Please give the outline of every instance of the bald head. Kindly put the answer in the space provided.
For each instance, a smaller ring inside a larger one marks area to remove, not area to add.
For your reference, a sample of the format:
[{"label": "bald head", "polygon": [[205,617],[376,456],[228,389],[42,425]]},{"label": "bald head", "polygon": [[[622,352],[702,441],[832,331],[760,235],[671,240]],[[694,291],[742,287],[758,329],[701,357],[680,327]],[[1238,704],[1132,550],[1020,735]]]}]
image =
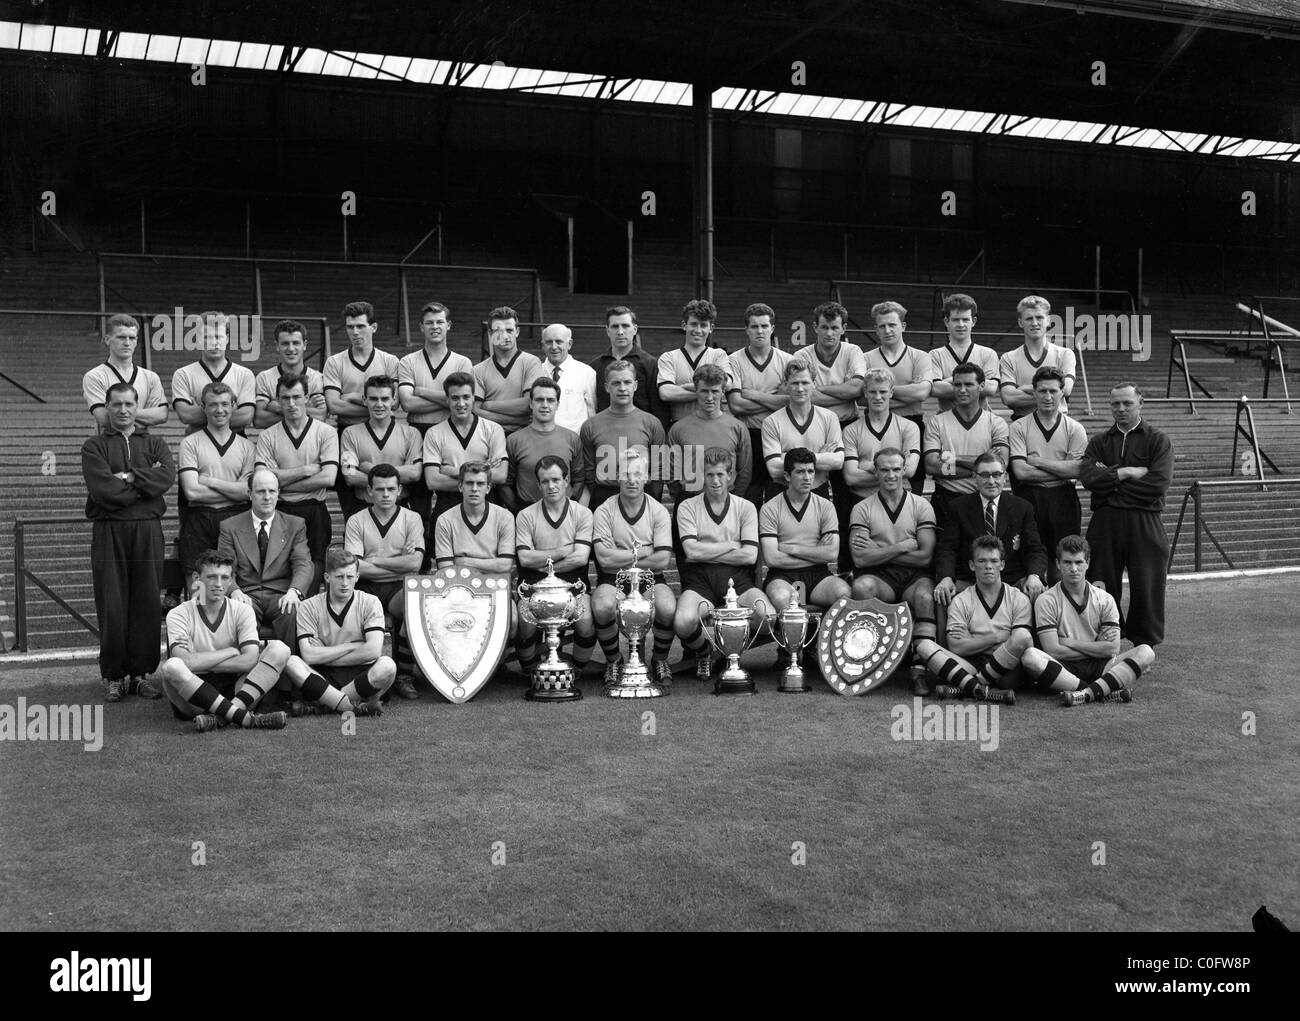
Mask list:
[{"label": "bald head", "polygon": [[275,510],[279,494],[279,484],[276,475],[265,467],[254,471],[249,479],[250,500],[253,512],[259,518],[269,518]]},{"label": "bald head", "polygon": [[560,365],[568,356],[572,341],[572,332],[565,324],[556,323],[547,326],[543,332],[541,344],[548,361],[554,365]]}]

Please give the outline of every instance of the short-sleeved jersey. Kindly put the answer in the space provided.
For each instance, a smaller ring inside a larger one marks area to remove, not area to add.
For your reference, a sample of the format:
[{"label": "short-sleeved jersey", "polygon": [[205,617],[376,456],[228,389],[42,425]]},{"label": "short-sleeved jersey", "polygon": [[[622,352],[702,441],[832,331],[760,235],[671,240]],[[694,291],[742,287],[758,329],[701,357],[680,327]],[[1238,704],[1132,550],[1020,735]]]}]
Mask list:
[{"label": "short-sleeved jersey", "polygon": [[[390,418],[387,429],[381,434],[375,433],[369,420],[344,428],[340,442],[340,465],[348,465],[355,469],[362,464],[387,464],[397,467],[420,464],[422,460],[423,441],[417,429]],[[366,501],[366,485],[352,487],[355,494],[361,500]],[[399,499],[407,498],[408,486],[403,483],[399,489]]]},{"label": "short-sleeved jersey", "polygon": [[885,504],[879,491],[857,503],[852,510],[850,518],[850,534],[855,529],[865,529],[869,538],[878,545],[887,546],[909,539],[918,540],[921,530],[937,528],[933,509],[929,501],[905,489],[900,502],[892,511]]},{"label": "short-sleeved jersey", "polygon": [[639,510],[629,516],[623,507],[619,495],[607,499],[593,514],[593,541],[598,563],[602,552],[617,550],[631,551],[635,543],[643,551],[672,551],[671,522],[666,508],[651,496],[645,494]]},{"label": "short-sleeved jersey", "polygon": [[[923,456],[937,452],[943,461],[948,458],[971,458],[997,447],[1007,448],[1008,426],[1003,419],[984,409],[969,423],[962,420],[953,409],[926,419],[923,444]],[[936,485],[956,494],[977,491],[977,481],[974,476],[960,477],[941,473],[936,479]]]},{"label": "short-sleeved jersey", "polygon": [[[693,361],[688,354],[685,347],[681,346],[667,351],[660,355],[656,385],[661,389],[666,384],[675,384],[681,386],[693,385],[693,373],[702,365],[713,364],[719,366],[729,376],[724,385],[724,393],[732,388],[729,356],[723,348],[705,346]],[[694,402],[671,403],[671,419],[676,421],[692,413],[695,407]]]},{"label": "short-sleeved jersey", "polygon": [[[547,375],[539,358],[529,352],[517,350],[507,365],[502,367],[492,355],[471,367],[476,383],[476,393],[482,400],[489,401],[516,399],[530,395],[533,382],[543,375]],[[520,428],[529,424],[532,416],[527,408],[510,417],[510,422],[500,423],[508,435]]]},{"label": "short-sleeved jersey", "polygon": [[255,614],[251,605],[224,598],[214,617],[210,619],[202,604],[192,599],[182,602],[168,612],[166,622],[168,656],[175,656],[181,649],[193,653],[204,653],[233,648],[241,650],[259,647],[259,638]]},{"label": "short-sleeved jersey", "polygon": [[[251,370],[228,360],[222,371],[214,376],[204,361],[200,360],[182,366],[174,372],[171,380],[172,392],[172,407],[184,402],[201,409],[201,397],[203,389],[208,383],[221,381],[230,386],[233,393],[233,410],[255,406],[255,377]],[[187,427],[187,432],[194,432],[205,427],[202,423]]]},{"label": "short-sleeved jersey", "polygon": [[[253,470],[255,461],[255,450],[253,442],[232,432],[224,444],[219,444],[207,427],[187,435],[181,441],[178,454],[178,481],[186,471],[208,475],[227,482],[243,482]],[[191,506],[204,506],[217,509],[233,506],[240,501],[223,498],[215,502],[191,501]]]},{"label": "short-sleeved jersey", "polygon": [[422,459],[426,470],[431,466],[447,466],[457,470],[464,462],[477,460],[489,462],[507,457],[505,434],[500,425],[475,415],[467,431],[462,434],[453,421],[448,419],[433,426],[424,434],[422,449]]},{"label": "short-sleeved jersey", "polygon": [[507,557],[513,560],[515,556],[515,523],[513,515],[501,506],[487,503],[485,515],[476,524],[470,522],[462,505],[451,509],[439,517],[435,526],[435,557],[439,567],[452,564],[456,555],[484,558]]},{"label": "short-sleeved jersey", "polygon": [[[1009,464],[1017,460],[1026,460],[1028,453],[1050,460],[1067,461],[1078,461],[1082,459],[1088,443],[1085,429],[1079,422],[1064,414],[1059,414],[1055,424],[1049,429],[1045,429],[1036,413],[1031,413],[1012,422],[1009,427],[1008,441],[1010,456]],[[1056,478],[1048,482],[1024,483],[1045,488],[1052,488],[1075,485],[1073,479]]]},{"label": "short-sleeved jersey", "polygon": [[[409,509],[398,507],[395,514],[386,523],[382,523],[373,507],[367,507],[348,518],[345,527],[344,545],[348,551],[365,560],[394,557],[405,555],[410,545],[413,552],[424,553],[424,526],[420,515]],[[381,581],[400,580],[404,574],[383,569]]]},{"label": "short-sleeved jersey", "polygon": [[[456,372],[465,372],[473,376],[473,363],[464,355],[448,349],[436,362],[424,347],[401,358],[397,371],[399,390],[403,387],[412,388],[416,386],[429,389],[445,396],[444,384],[446,377]],[[449,408],[438,407],[436,411],[408,413],[408,422],[412,425],[436,424],[446,421],[450,414]],[[478,395],[478,383],[474,389]]]},{"label": "short-sleeved jersey", "polygon": [[581,483],[584,475],[582,447],[579,435],[571,430],[557,426],[550,431],[540,431],[530,424],[511,433],[506,439],[506,451],[509,462],[507,484],[516,494],[521,504],[531,504],[542,498],[534,469],[543,456],[553,455],[562,458],[569,467],[569,484]]},{"label": "short-sleeved jersey", "polygon": [[626,415],[618,414],[610,407],[584,422],[579,431],[582,453],[583,483],[617,488],[620,465],[619,458],[629,450],[638,449],[649,456],[652,447],[666,444],[665,426],[657,418],[634,407]]},{"label": "short-sleeved jersey", "polygon": [[[1089,584],[1085,584],[1082,604],[1076,603],[1065,589],[1063,583],[1057,583],[1042,593],[1033,606],[1036,633],[1054,629],[1059,637],[1088,642],[1103,641],[1119,636],[1120,623],[1119,614],[1113,597]],[[1068,655],[1060,655],[1058,659],[1078,661],[1090,658],[1070,650]]]},{"label": "short-sleeved jersey", "polygon": [[715,515],[705,492],[681,501],[676,510],[679,535],[682,540],[695,539],[705,542],[718,542],[758,548],[758,513],[752,502],[742,496],[728,494],[721,512]]},{"label": "short-sleeved jersey", "polygon": [[[867,369],[880,368],[887,370],[894,376],[895,386],[909,385],[922,382],[931,382],[938,377],[929,352],[903,344],[903,350],[892,363],[878,346],[865,353],[865,362]],[[904,401],[896,397],[891,400],[891,410],[900,415],[919,416],[922,412],[923,400]]]},{"label": "short-sleeved jersey", "polygon": [[[951,381],[954,368],[964,362],[976,365],[982,369],[987,381],[992,380],[996,382],[999,378],[999,357],[993,349],[982,345],[972,343],[967,350],[965,358],[958,357],[950,342],[941,347],[930,350],[929,354],[934,373],[933,379]],[[939,411],[949,411],[954,405],[953,399],[939,399]],[[982,398],[982,406],[987,406]]]},{"label": "short-sleeved jersey", "polygon": [[383,607],[378,597],[370,593],[355,590],[346,605],[337,613],[329,604],[328,589],[300,602],[296,614],[297,636],[299,643],[312,638],[324,647],[332,647],[366,640],[369,633],[385,631]]},{"label": "short-sleeved jersey", "polygon": [[[894,447],[902,451],[905,456],[915,453],[919,459],[921,451],[920,430],[915,423],[891,411],[878,434],[866,415],[843,429],[844,458],[845,464],[855,462],[865,470],[872,467],[875,453],[881,448]],[[856,495],[863,497],[871,495],[879,487],[877,483],[853,489]]]},{"label": "short-sleeved jersey", "polygon": [[748,430],[733,416],[725,412],[710,420],[694,414],[674,422],[668,430],[667,444],[672,456],[670,488],[676,502],[683,496],[701,492],[704,487],[704,454],[711,446],[730,452],[734,458],[732,492],[743,493],[748,489],[752,474],[753,457]]},{"label": "short-sleeved jersey", "polygon": [[[1048,342],[1041,358],[1037,362],[1030,358],[1023,344],[1002,355],[999,361],[998,376],[1001,385],[1011,384],[1016,387],[1030,387],[1036,371],[1044,366],[1051,366],[1060,370],[1068,383],[1075,379],[1076,359],[1074,352],[1056,344]],[[1023,412],[1012,412],[1016,419],[1033,412],[1032,410]],[[1061,412],[1067,412],[1066,402],[1062,399]]]},{"label": "short-sleeved jersey", "polygon": [[[277,400],[277,386],[283,374],[278,364],[257,374],[255,381],[255,399],[259,402]],[[303,374],[305,380],[306,394],[308,398],[318,394],[324,395],[324,378],[321,372],[307,365]]]},{"label": "short-sleeved jersey", "polygon": [[[815,494],[810,494],[804,506],[797,511],[790,502],[788,491],[774,497],[763,505],[758,516],[759,538],[776,538],[779,545],[788,544],[817,545],[825,536],[838,533],[838,522],[834,505],[828,500]],[[821,566],[811,562],[808,566]]]},{"label": "short-sleeved jersey", "polygon": [[138,409],[142,410],[165,406],[166,401],[160,377],[152,370],[132,364],[130,376],[123,376],[110,362],[106,361],[95,366],[83,375],[83,394],[88,410],[92,411],[106,406],[106,395],[109,387],[120,382],[130,383],[136,393]]},{"label": "short-sleeved jersey", "polygon": [[[731,379],[728,391],[746,389],[776,395],[782,383],[784,370],[791,358],[791,354],[770,346],[766,360],[759,362],[753,356],[747,344],[743,349],[731,353],[728,360]],[[755,415],[735,415],[747,429],[759,429],[772,412],[764,410]]]},{"label": "short-sleeved jersey", "polygon": [[515,533],[516,551],[529,550],[554,550],[570,545],[586,548],[589,557],[593,541],[593,511],[572,500],[566,500],[565,505],[558,518],[552,518],[543,500],[539,500],[521,509],[516,518]]},{"label": "short-sleeved jersey", "polygon": [[[295,436],[291,434],[287,422],[281,422],[261,432],[257,441],[255,459],[256,465],[276,469],[281,469],[316,464],[322,469],[330,465],[339,466],[339,447],[338,432],[319,421],[309,417],[303,431]],[[326,487],[307,491],[292,492],[281,489],[280,499],[290,502],[300,502],[308,500],[324,500],[328,492]]]},{"label": "short-sleeved jersey", "polygon": [[1002,582],[1000,593],[992,604],[986,603],[977,585],[973,585],[955,595],[949,603],[947,631],[950,638],[967,638],[996,639],[997,643],[1005,642],[1016,627],[1031,630],[1031,606],[1027,597],[1016,587]]},{"label": "short-sleeved jersey", "polygon": [[[322,385],[324,391],[338,394],[363,392],[365,380],[373,376],[384,375],[397,378],[399,373],[399,360],[395,355],[380,350],[373,346],[369,356],[364,362],[357,362],[350,347],[335,354],[325,362]],[[338,423],[341,428],[367,420],[367,412],[359,407],[357,413],[337,416]]]},{"label": "short-sleeved jersey", "polygon": [[[855,378],[863,380],[867,367],[864,352],[857,344],[847,341],[841,341],[833,357],[828,361],[823,359],[815,343],[795,350],[791,359],[811,366],[816,387],[840,384]],[[839,423],[846,423],[858,415],[856,403],[850,399],[831,406],[819,406],[831,412]]]},{"label": "short-sleeved jersey", "polygon": [[[830,409],[812,405],[809,417],[800,424],[790,406],[772,413],[763,424],[761,432],[764,463],[770,467],[772,461],[783,463],[785,452],[796,447],[804,447],[816,454],[827,444],[835,444],[834,449],[842,451],[844,447],[840,422]],[[829,479],[829,471],[817,469],[814,487],[822,486]]]}]

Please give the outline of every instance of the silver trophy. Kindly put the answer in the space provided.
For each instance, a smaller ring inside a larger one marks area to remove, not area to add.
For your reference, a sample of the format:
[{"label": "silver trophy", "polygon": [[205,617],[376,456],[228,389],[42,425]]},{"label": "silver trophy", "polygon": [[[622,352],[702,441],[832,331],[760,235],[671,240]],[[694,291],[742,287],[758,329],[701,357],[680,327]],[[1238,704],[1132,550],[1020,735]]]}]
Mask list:
[{"label": "silver trophy", "polygon": [[[711,607],[700,616],[702,627],[709,642],[718,652],[727,657],[728,662],[721,672],[714,688],[714,695],[735,694],[756,694],[756,687],[748,672],[739,666],[740,656],[760,633],[760,629],[750,630],[751,609],[739,603],[732,579],[729,579],[724,605],[720,607]],[[765,620],[767,603],[763,602]]]},{"label": "silver trophy", "polygon": [[616,578],[616,587],[621,590],[626,584],[627,592],[619,596],[616,611],[619,628],[627,637],[629,649],[628,657],[621,670],[619,680],[605,689],[606,696],[618,698],[642,698],[659,697],[666,694],[663,688],[650,680],[647,667],[641,657],[641,648],[645,634],[653,619],[654,605],[645,593],[653,593],[654,574],[636,566],[639,555],[639,543],[633,543],[633,565],[619,571]]},{"label": "silver trophy", "polygon": [[815,639],[821,615],[815,612],[810,612],[798,603],[799,593],[796,588],[794,598],[783,612],[766,618],[775,642],[790,653],[791,665],[782,674],[778,690],[783,693],[802,693],[812,690],[805,680],[801,662],[802,650]]},{"label": "silver trophy", "polygon": [[574,687],[575,673],[572,665],[560,659],[561,631],[581,619],[585,611],[580,598],[587,589],[582,581],[567,583],[555,575],[553,561],[547,557],[547,576],[535,583],[521,582],[517,587],[520,617],[543,631],[547,652],[543,662],[534,670],[530,688],[525,697],[531,701],[564,701],[582,699],[582,692]]}]

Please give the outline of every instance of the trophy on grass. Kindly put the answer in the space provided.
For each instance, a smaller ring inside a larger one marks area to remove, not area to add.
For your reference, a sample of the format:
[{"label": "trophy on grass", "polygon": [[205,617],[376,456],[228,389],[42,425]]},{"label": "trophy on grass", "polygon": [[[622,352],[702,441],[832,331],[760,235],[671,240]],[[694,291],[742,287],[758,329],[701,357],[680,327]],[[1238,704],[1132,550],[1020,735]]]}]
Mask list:
[{"label": "trophy on grass", "polygon": [[[740,656],[758,635],[760,628],[750,632],[751,609],[739,603],[733,580],[729,579],[724,605],[720,607],[711,607],[700,615],[701,625],[710,644],[721,654],[727,657],[728,662],[721,672],[714,688],[714,695],[756,694],[756,687],[748,672],[739,665]],[[767,604],[762,600],[764,619],[767,619]]]},{"label": "trophy on grass", "polygon": [[810,611],[800,604],[801,590],[801,585],[795,589],[791,603],[780,613],[766,619],[775,642],[790,654],[792,664],[782,673],[778,691],[784,693],[802,693],[812,690],[805,680],[801,662],[802,650],[814,640],[821,615]]},{"label": "trophy on grass", "polygon": [[562,630],[581,619],[585,611],[580,599],[587,587],[582,581],[568,583],[556,576],[552,559],[547,557],[547,576],[535,583],[521,582],[517,587],[520,617],[543,631],[547,653],[543,661],[534,671],[530,689],[525,696],[528,700],[554,702],[582,699],[582,692],[574,687],[575,675],[573,667],[559,657]]},{"label": "trophy on grass", "polygon": [[[665,695],[664,689],[650,680],[647,667],[641,657],[641,648],[645,634],[653,619],[654,605],[645,593],[653,593],[654,577],[652,572],[637,567],[640,544],[633,542],[633,565],[617,572],[616,585],[620,592],[616,608],[617,625],[627,638],[629,649],[628,657],[621,670],[619,680],[605,689],[606,696],[618,698],[649,698]],[[621,593],[626,584],[626,594]]]}]

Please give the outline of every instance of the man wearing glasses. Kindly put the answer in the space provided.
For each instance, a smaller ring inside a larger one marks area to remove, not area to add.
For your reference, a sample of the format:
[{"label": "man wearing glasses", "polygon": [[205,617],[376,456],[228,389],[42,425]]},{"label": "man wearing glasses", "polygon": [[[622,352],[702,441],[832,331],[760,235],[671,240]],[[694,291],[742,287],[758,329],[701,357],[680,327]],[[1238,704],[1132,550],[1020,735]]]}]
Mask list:
[{"label": "man wearing glasses", "polygon": [[954,595],[974,584],[975,576],[966,555],[975,539],[991,534],[1006,547],[1001,580],[1018,588],[1033,602],[1044,589],[1043,579],[1047,570],[1047,554],[1039,536],[1032,504],[1003,489],[1007,474],[997,454],[989,450],[975,458],[973,476],[978,485],[977,491],[957,497],[949,502],[947,520],[941,531],[935,554],[935,576],[938,580],[934,590],[939,635],[945,635],[946,609]]}]

